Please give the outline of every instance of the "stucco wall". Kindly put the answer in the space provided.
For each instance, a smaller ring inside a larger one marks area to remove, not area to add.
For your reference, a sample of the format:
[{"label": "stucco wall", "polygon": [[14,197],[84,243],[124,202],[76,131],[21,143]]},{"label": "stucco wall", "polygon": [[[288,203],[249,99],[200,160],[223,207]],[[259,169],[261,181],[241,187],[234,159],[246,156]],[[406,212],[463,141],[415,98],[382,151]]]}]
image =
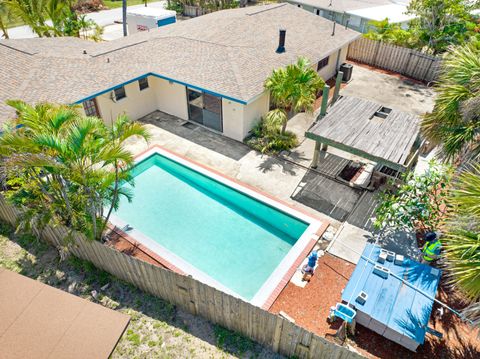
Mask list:
[{"label": "stucco wall", "polygon": [[155,77],[151,77],[151,87],[155,95],[156,109],[180,118],[184,120],[188,120],[188,109],[186,93],[186,87],[182,85],[159,78]]},{"label": "stucco wall", "polygon": [[243,136],[242,141],[248,135],[250,130],[260,121],[261,117],[265,115],[269,110],[269,92],[265,92],[254,101],[246,105],[244,111],[243,132]]},{"label": "stucco wall", "polygon": [[244,112],[245,106],[239,103],[229,100],[222,98],[223,129],[223,134],[228,137],[232,138],[239,141],[242,141],[244,137],[243,135],[244,131],[243,126],[244,116]]},{"label": "stucco wall", "polygon": [[252,102],[246,105],[241,104],[227,99],[222,99],[223,125],[223,134],[238,141],[242,141],[248,135],[250,130],[257,124],[261,117],[267,113],[269,109],[269,93],[264,93]]},{"label": "stucco wall", "polygon": [[97,97],[97,102],[100,114],[106,123],[111,123],[118,115],[125,114],[135,120],[144,116],[156,110],[157,109],[154,90],[152,87],[152,77],[148,78],[150,87],[141,91],[140,92],[138,81],[135,81],[125,86],[126,97],[117,101],[117,102],[112,101],[111,91]]}]

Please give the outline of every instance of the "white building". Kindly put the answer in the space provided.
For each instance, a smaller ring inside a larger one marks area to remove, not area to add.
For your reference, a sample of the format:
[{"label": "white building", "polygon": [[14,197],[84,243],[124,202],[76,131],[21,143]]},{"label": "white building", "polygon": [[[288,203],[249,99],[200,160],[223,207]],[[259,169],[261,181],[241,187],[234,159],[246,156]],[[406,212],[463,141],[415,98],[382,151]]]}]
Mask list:
[{"label": "white building", "polygon": [[390,23],[397,23],[402,25],[402,27],[407,27],[409,22],[415,17],[406,13],[408,5],[410,0],[285,0],[296,6],[332,21],[334,21],[344,26],[346,25],[350,28],[363,33],[369,32],[369,21],[381,21],[387,18]]},{"label": "white building", "polygon": [[[21,99],[31,103],[45,101],[70,104],[82,104],[87,115],[97,115],[109,123],[123,112],[133,119],[138,119],[157,110],[173,115],[181,119],[194,122],[239,141],[243,140],[251,129],[268,110],[270,105],[269,94],[264,89],[264,82],[274,69],[296,62],[299,56],[306,56],[324,79],[332,78],[346,58],[348,45],[361,34],[338,26],[333,35],[331,22],[286,3],[221,11],[134,35],[107,43],[97,43],[71,38],[48,38],[0,41],[0,55],[4,65],[0,70],[0,118],[5,119],[15,114],[4,102],[8,99]],[[278,53],[280,27],[286,30],[285,52]]]},{"label": "white building", "polygon": [[176,21],[176,11],[167,10],[162,8],[146,7],[141,7],[139,8],[133,8],[127,11],[127,16],[128,32],[130,35],[141,31],[149,31],[153,29],[175,23]]}]

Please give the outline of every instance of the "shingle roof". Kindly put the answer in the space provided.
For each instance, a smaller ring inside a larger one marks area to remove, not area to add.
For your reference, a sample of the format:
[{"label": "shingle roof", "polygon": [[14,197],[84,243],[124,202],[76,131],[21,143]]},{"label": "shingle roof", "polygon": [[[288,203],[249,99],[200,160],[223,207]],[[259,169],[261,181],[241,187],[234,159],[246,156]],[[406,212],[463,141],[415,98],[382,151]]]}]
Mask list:
[{"label": "shingle roof", "polygon": [[[48,38],[0,41],[0,57],[6,60],[6,67],[0,69],[0,118],[12,115],[3,104],[6,99],[18,98],[31,102],[47,101],[66,103],[77,102],[87,97],[148,73],[153,73],[217,93],[246,103],[263,91],[263,82],[273,69],[296,61],[298,56],[305,56],[315,62],[345,46],[360,35],[337,25],[335,36],[331,36],[333,23],[286,3],[220,11],[147,32],[135,34],[112,42],[96,43],[75,38]],[[279,28],[287,28],[286,53],[276,54]]]}]

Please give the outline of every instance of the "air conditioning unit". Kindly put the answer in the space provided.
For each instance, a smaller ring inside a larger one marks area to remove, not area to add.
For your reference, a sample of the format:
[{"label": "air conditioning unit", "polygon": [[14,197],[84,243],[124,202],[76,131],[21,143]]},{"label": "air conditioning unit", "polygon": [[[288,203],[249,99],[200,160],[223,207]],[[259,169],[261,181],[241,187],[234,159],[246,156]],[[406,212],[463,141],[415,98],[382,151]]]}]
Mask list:
[{"label": "air conditioning unit", "polygon": [[356,303],[357,302],[362,305],[364,305],[365,304],[368,297],[367,293],[366,293],[363,291],[361,291],[358,295],[356,299]]},{"label": "air conditioning unit", "polygon": [[399,254],[396,254],[395,257],[394,264],[396,265],[403,266],[404,260],[404,256]]},{"label": "air conditioning unit", "polygon": [[395,257],[395,253],[391,251],[387,251],[386,254],[387,252],[387,261],[392,262],[394,261]]},{"label": "air conditioning unit", "polygon": [[385,263],[385,262],[387,258],[387,251],[382,249],[379,254],[377,261],[382,264]]},{"label": "air conditioning unit", "polygon": [[385,279],[387,279],[389,275],[389,269],[379,265],[375,265],[373,271],[373,273]]}]

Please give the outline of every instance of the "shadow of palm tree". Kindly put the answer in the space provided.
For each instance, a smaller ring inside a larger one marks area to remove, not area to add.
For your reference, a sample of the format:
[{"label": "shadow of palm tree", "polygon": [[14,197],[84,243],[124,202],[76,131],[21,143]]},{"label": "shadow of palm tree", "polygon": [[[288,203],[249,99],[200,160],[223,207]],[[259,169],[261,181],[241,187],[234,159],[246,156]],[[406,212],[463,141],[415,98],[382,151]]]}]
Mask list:
[{"label": "shadow of palm tree", "polygon": [[296,175],[297,171],[297,166],[292,163],[272,156],[264,155],[263,158],[263,162],[256,167],[263,173],[267,173],[272,171],[274,167],[281,167],[283,173],[286,173],[292,175]]}]

